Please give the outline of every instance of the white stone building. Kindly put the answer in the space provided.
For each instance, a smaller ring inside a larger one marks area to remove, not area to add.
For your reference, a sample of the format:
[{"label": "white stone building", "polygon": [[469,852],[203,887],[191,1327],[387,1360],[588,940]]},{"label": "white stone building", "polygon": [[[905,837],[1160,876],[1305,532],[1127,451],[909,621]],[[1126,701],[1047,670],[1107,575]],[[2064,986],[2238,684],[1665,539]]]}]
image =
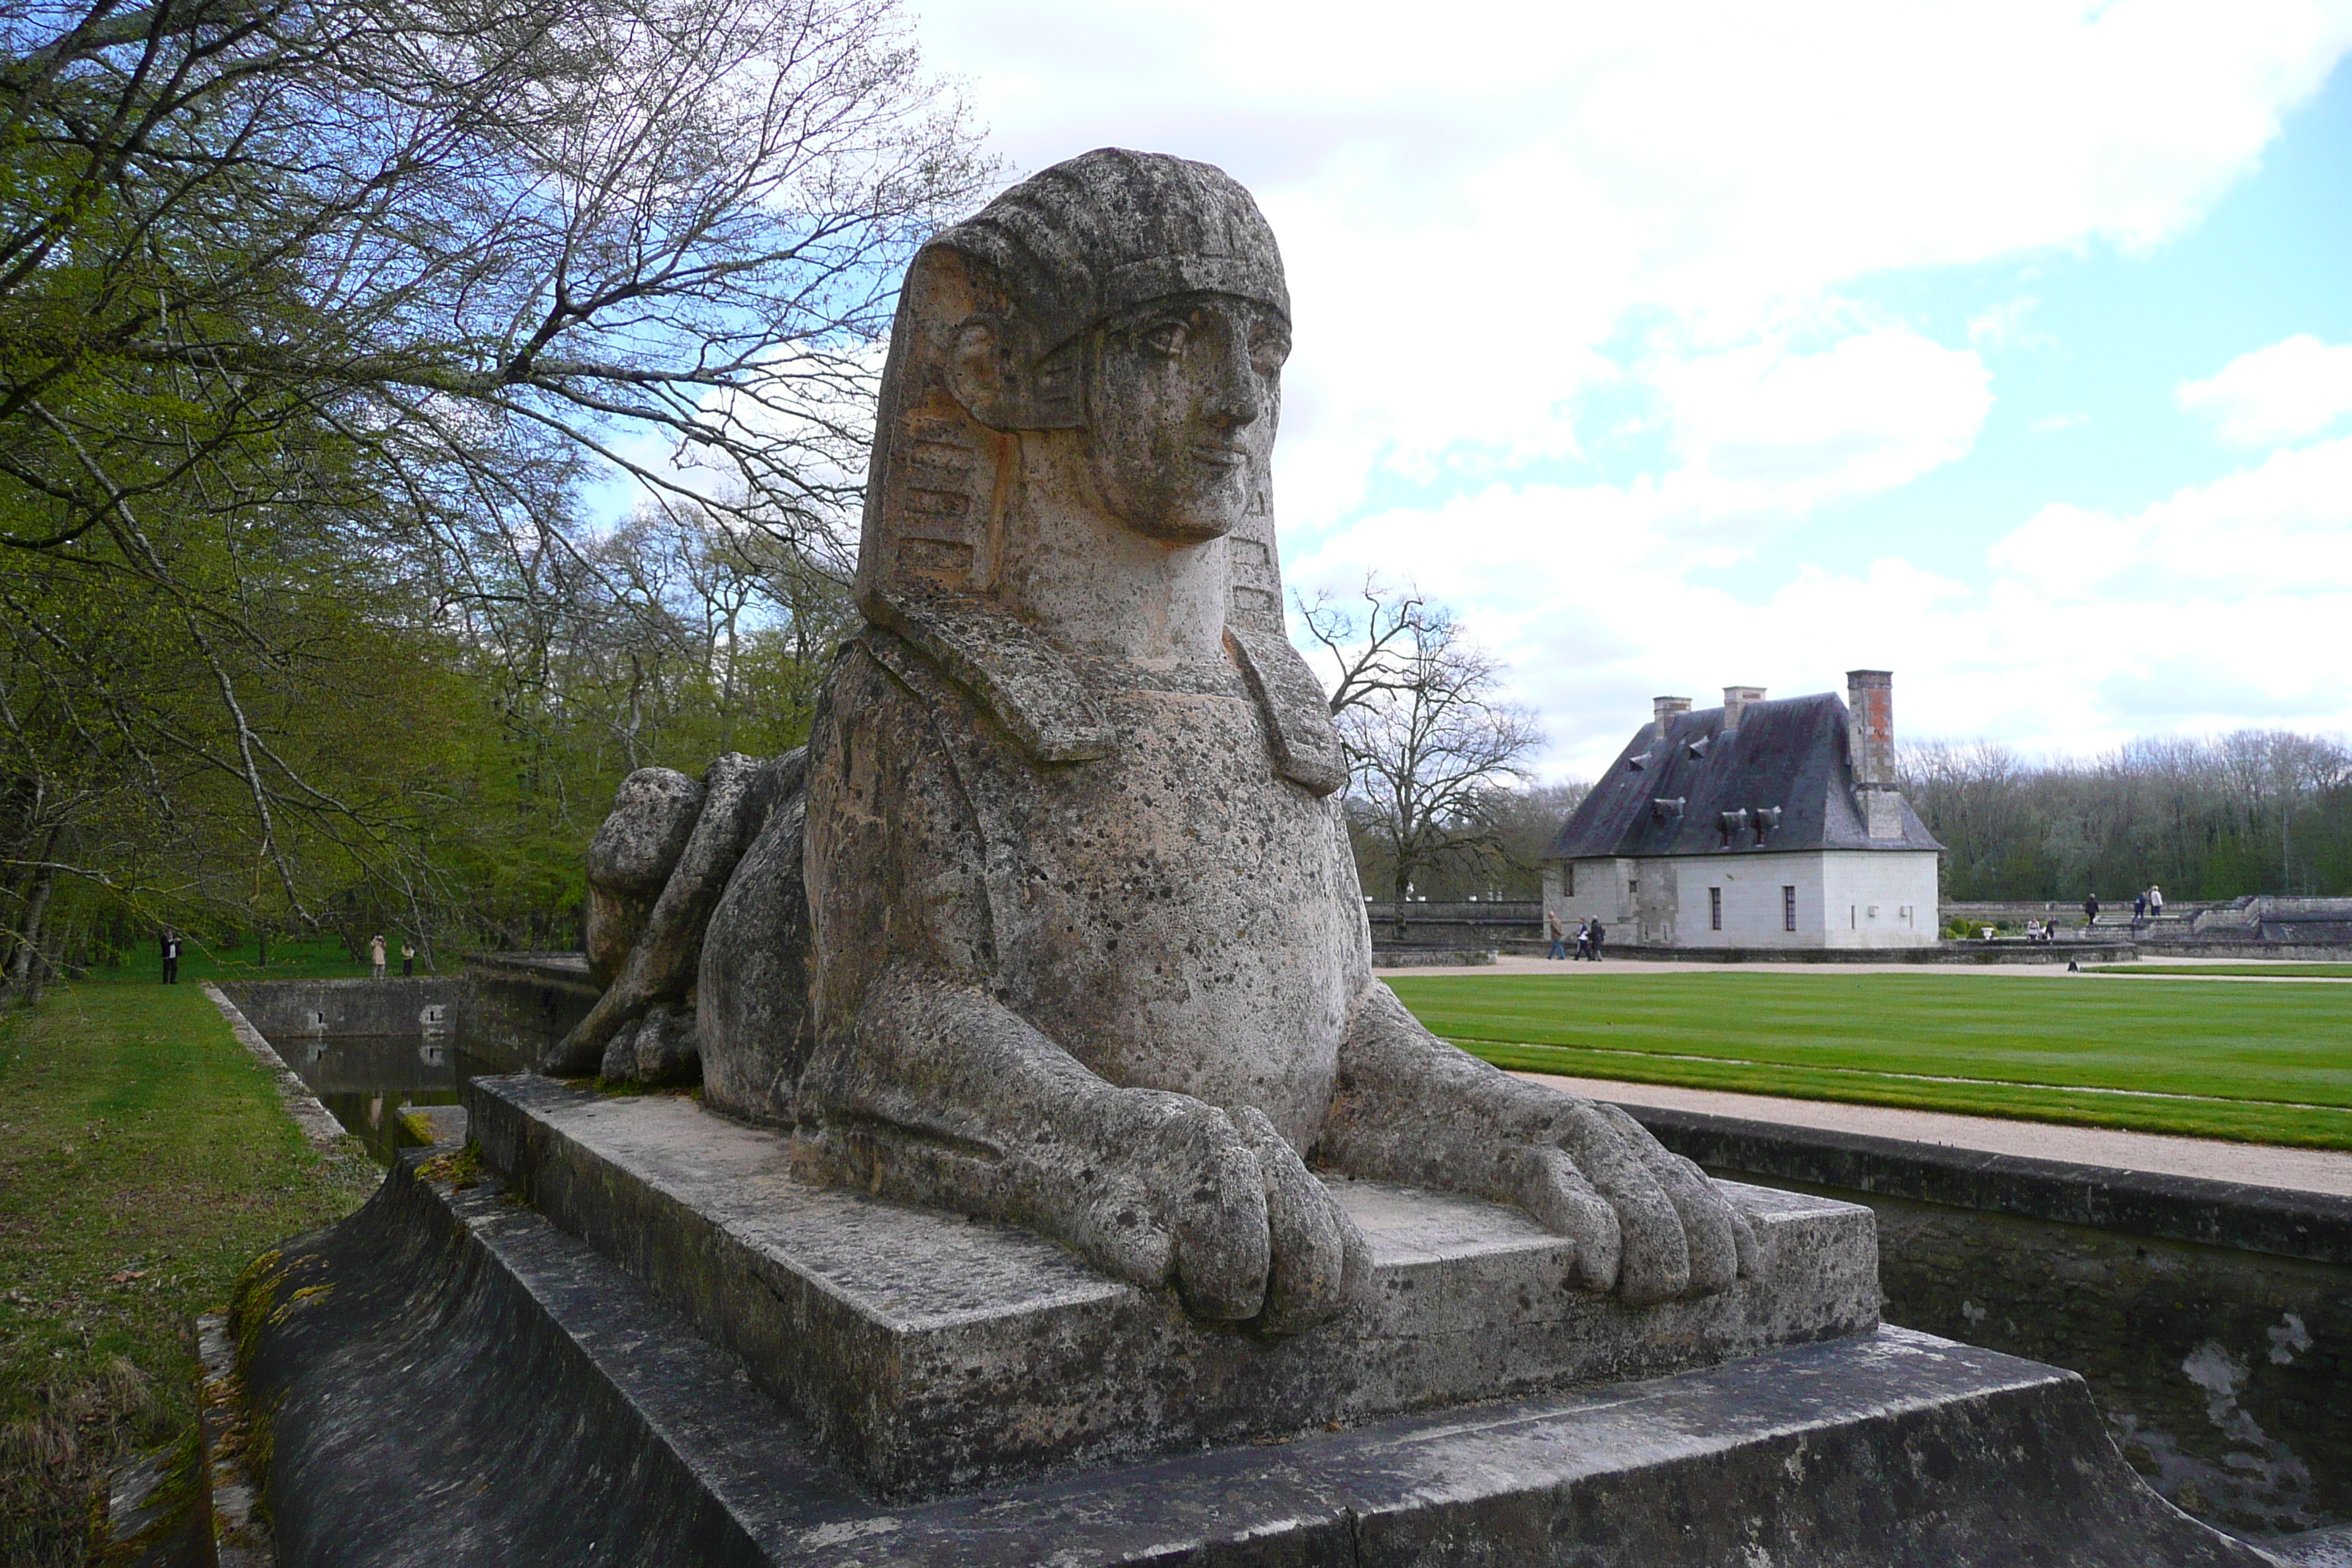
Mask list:
[{"label": "white stone building", "polygon": [[1864,949],[1928,945],[1938,940],[1938,845],[1895,788],[1890,675],[1884,671],[1850,671],[1847,701],[1832,692],[1768,702],[1761,688],[1727,687],[1722,708],[1693,711],[1688,698],[1656,698],[1654,721],[1642,728],[1559,831],[1544,867],[1543,904],[1570,931],[1580,919],[1599,917],[1612,944],[1689,948]]}]

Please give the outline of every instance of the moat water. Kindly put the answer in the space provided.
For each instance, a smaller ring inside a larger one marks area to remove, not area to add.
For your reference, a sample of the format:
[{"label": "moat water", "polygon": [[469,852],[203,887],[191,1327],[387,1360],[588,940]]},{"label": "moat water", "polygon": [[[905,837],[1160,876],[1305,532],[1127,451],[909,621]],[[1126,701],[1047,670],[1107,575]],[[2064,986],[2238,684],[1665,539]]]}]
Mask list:
[{"label": "moat water", "polygon": [[454,1027],[445,1032],[382,1036],[302,1034],[268,1036],[272,1046],[336,1118],[381,1163],[389,1164],[401,1149],[419,1146],[421,1142],[398,1114],[402,1108],[460,1104],[464,1085],[474,1078],[519,1072],[530,1066],[524,1046]]}]

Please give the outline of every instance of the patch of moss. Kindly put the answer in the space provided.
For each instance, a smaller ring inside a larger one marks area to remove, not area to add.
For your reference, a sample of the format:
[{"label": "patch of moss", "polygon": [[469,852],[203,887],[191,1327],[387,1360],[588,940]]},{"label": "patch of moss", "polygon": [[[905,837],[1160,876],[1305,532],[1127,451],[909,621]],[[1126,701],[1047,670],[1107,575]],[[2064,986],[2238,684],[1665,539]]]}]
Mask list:
[{"label": "patch of moss", "polygon": [[601,1077],[593,1080],[593,1088],[598,1094],[612,1097],[653,1097],[698,1098],[701,1092],[698,1085],[651,1085],[627,1080],[608,1079]]},{"label": "patch of moss", "polygon": [[88,1537],[89,1568],[125,1568],[142,1562],[173,1561],[173,1548],[184,1539],[194,1545],[205,1494],[201,1478],[201,1451],[196,1430],[191,1426],[167,1447],[116,1474],[130,1492],[122,1516],[114,1515],[107,1489],[102,1485],[92,1496]]},{"label": "patch of moss", "polygon": [[482,1179],[482,1167],[478,1146],[469,1140],[461,1149],[428,1159],[418,1165],[415,1173],[420,1179],[464,1190],[478,1185]]}]

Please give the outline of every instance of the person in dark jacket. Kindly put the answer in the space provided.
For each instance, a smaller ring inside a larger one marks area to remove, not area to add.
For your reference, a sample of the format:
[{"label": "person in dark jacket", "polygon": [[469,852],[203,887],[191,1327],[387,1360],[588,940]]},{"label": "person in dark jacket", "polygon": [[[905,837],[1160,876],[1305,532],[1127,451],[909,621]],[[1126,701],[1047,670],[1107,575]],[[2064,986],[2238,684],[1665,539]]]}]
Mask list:
[{"label": "person in dark jacket", "polygon": [[2094,894],[2086,898],[2083,906],[2086,916],[2086,926],[2095,926],[2100,906],[2097,897]]},{"label": "person in dark jacket", "polygon": [[161,945],[163,963],[163,983],[166,984],[176,984],[181,948],[181,942],[176,931],[167,929],[163,936]]},{"label": "person in dark jacket", "polygon": [[1591,921],[1590,933],[1592,960],[1597,963],[1602,961],[1605,938],[1605,930],[1601,921],[1597,917]]}]

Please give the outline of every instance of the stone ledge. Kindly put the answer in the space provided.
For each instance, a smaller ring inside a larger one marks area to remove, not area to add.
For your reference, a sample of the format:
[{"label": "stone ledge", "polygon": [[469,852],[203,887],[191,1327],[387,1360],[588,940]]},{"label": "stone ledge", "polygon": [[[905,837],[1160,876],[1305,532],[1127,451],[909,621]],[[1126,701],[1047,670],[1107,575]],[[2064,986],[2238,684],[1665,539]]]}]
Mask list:
[{"label": "stone ledge", "polygon": [[1624,1109],[1670,1149],[1712,1170],[1869,1193],[2336,1265],[2352,1265],[2352,1197],[2039,1159],[1869,1135],[1757,1121],[1669,1108],[1626,1103]]},{"label": "stone ledge", "polygon": [[1293,1435],[1303,1430],[1611,1379],[1654,1375],[1796,1343],[1864,1331],[1876,1324],[1879,1300],[1872,1215],[1854,1205],[1759,1188],[1727,1187],[1758,1228],[1762,1274],[1717,1297],[1635,1310],[1570,1289],[1569,1246],[1516,1209],[1368,1182],[1334,1184],[1374,1251],[1372,1299],[1350,1318],[1286,1340],[1192,1322],[1169,1296],[1110,1281],[1061,1247],[1022,1230],[793,1180],[782,1135],[726,1121],[681,1096],[604,1097],[523,1076],[477,1080],[467,1089],[471,1128],[486,1159],[548,1217],[628,1270],[716,1342],[743,1356],[755,1382],[811,1424],[823,1447],[886,1494],[921,1495],[1106,1459]]},{"label": "stone ledge", "polygon": [[274,1415],[276,1447],[267,1489],[284,1561],[371,1568],[604,1562],[880,1568],[1215,1563],[1223,1568],[1437,1568],[1442,1565],[1841,1568],[1903,1563],[1957,1568],[2268,1568],[2270,1559],[2180,1515],[2142,1487],[2108,1445],[2080,1379],[2054,1369],[1895,1329],[1780,1351],[1699,1372],[1171,1458],[914,1505],[879,1502],[817,1458],[804,1430],[751,1387],[740,1363],[708,1345],[625,1273],[488,1184],[460,1191],[418,1178],[410,1161],[361,1214],[283,1250],[286,1300],[251,1338],[246,1384]]}]

